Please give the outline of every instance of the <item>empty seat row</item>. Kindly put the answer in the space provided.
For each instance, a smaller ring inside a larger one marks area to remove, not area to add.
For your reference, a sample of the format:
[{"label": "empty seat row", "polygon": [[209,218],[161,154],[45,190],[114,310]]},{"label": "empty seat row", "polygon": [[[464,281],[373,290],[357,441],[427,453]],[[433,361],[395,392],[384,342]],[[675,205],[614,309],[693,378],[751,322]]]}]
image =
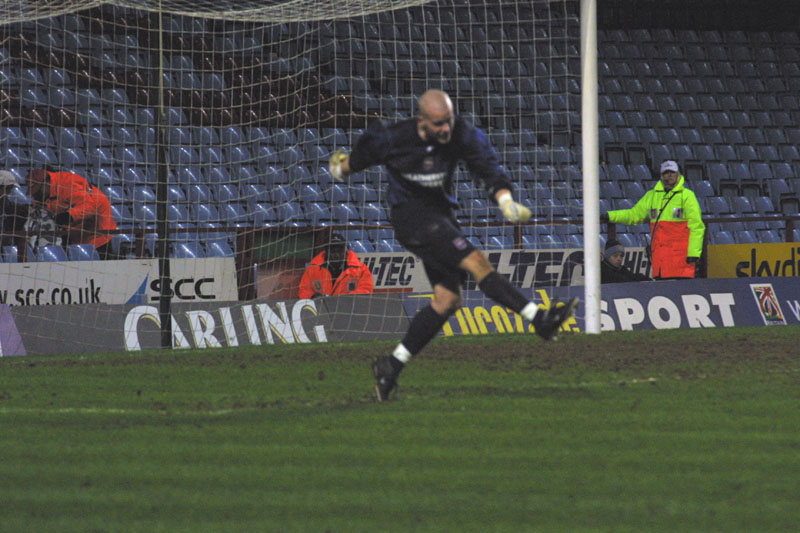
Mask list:
[{"label": "empty seat row", "polygon": [[[360,134],[361,130],[352,131],[348,134],[339,128],[325,128],[321,130],[308,127],[296,131],[285,128],[251,127],[244,128],[235,126],[225,127],[187,127],[175,126],[167,129],[167,139],[170,144],[190,146],[196,149],[205,146],[213,146],[219,148],[242,146],[250,149],[254,146],[272,146],[278,151],[292,146],[304,148],[309,145],[338,146],[349,145],[352,137]],[[90,126],[85,128],[67,127],[0,127],[0,142],[5,146],[27,146],[32,147],[43,146],[67,148],[89,148],[119,144],[153,144],[155,140],[155,129],[151,126]]]}]

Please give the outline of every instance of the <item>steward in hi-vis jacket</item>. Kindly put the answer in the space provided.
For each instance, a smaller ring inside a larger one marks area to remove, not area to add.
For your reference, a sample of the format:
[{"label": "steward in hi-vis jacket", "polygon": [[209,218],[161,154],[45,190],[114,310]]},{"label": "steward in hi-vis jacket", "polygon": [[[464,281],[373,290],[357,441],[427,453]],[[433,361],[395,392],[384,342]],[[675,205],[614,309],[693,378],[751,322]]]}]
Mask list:
[{"label": "steward in hi-vis jacket", "polygon": [[661,166],[661,178],[654,188],[648,192],[630,209],[611,211],[601,216],[603,221],[635,226],[649,219],[652,275],[655,279],[676,278],[694,278],[696,264],[701,256],[705,227],[701,217],[701,210],[695,194],[684,186],[685,178],[679,174],[678,166],[675,161],[664,161]]}]

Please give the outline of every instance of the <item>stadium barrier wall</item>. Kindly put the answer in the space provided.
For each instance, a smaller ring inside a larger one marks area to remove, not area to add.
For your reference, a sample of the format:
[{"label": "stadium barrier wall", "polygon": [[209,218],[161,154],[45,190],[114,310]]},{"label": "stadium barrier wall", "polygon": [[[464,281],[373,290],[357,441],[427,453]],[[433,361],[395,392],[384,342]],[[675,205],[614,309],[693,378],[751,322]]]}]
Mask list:
[{"label": "stadium barrier wall", "polygon": [[[582,286],[584,282],[583,271],[583,249],[559,249],[517,250],[484,250],[491,264],[502,274],[508,276],[515,285],[521,288],[558,286]],[[360,259],[369,267],[373,275],[375,293],[424,293],[432,290],[422,265],[417,257],[408,252],[358,253]],[[277,294],[285,296],[284,288],[294,287],[292,295],[296,296],[303,269],[287,267],[279,273],[274,270],[269,271],[262,280],[262,269],[257,270],[258,298],[275,299]],[[625,265],[633,271],[647,273],[648,261],[643,247],[627,247]],[[475,289],[475,283],[469,279],[466,289]]]},{"label": "stadium barrier wall", "polygon": [[800,276],[800,243],[765,243],[759,244],[708,245],[709,266],[708,273],[708,278],[763,277],[775,276],[782,277],[795,277]]},{"label": "stadium barrier wall", "polygon": [[[431,293],[340,296],[315,299],[175,304],[172,313],[173,345],[178,348],[198,348],[287,343],[308,343],[401,338],[415,312],[430,301]],[[602,286],[601,323],[603,331],[623,330],[777,325],[800,324],[800,284],[786,276],[752,279],[715,279],[614,284]],[[134,351],[160,347],[160,320],[157,306],[90,304],[77,306],[18,306],[0,305],[0,355],[11,355]],[[531,329],[516,314],[499,305],[488,305],[480,291],[465,291],[463,306],[442,329],[445,336],[525,332]],[[549,289],[529,288],[532,299],[547,305],[568,295],[568,286]],[[584,331],[583,312],[579,307],[577,315],[565,324],[564,330],[574,332]]]},{"label": "stadium barrier wall", "polygon": [[[311,299],[271,301],[179,303],[172,306],[173,346],[177,348],[199,348],[289,343],[356,341],[388,337],[395,338],[407,329],[408,321],[400,295],[362,295]],[[135,351],[160,347],[161,326],[158,306],[145,303],[137,305],[110,305],[106,304],[39,306],[18,306],[0,305],[0,355],[53,354]]]},{"label": "stadium barrier wall", "polygon": [[[800,324],[800,285],[792,278],[771,277],[752,279],[704,279],[608,284],[602,286],[601,313],[601,327],[603,331],[774,325]],[[533,330],[508,308],[487,303],[484,295],[478,291],[467,291],[464,296],[464,305],[443,328],[443,335],[473,335],[493,333],[516,333]],[[556,299],[566,300],[570,294],[567,288],[560,287],[551,290],[531,289],[531,296],[533,300],[548,306]],[[410,316],[427,303],[431,295],[417,295],[405,299],[406,311]],[[566,323],[561,331],[574,332],[584,331],[583,311],[579,305],[575,318]]]},{"label": "stadium barrier wall", "polygon": [[[71,304],[126,304],[158,302],[161,293],[157,258],[136,260],[12,263],[0,263],[0,304],[15,306],[62,305]],[[183,302],[195,300],[212,301],[226,301],[237,300],[237,284],[233,258],[204,258],[200,259],[172,259],[170,282],[173,302]]]}]

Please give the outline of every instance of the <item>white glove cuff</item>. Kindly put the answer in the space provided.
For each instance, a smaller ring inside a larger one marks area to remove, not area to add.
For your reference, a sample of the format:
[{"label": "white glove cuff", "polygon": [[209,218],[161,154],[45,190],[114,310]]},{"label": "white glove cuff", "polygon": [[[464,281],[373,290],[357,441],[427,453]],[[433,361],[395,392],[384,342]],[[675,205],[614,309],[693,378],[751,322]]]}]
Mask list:
[{"label": "white glove cuff", "polygon": [[498,205],[501,206],[509,202],[512,202],[513,200],[512,196],[510,192],[505,192],[500,195],[497,199]]},{"label": "white glove cuff", "polygon": [[342,178],[342,173],[341,164],[337,163],[336,164],[330,165],[329,171],[330,171],[332,177],[338,181],[342,181],[343,177]]}]

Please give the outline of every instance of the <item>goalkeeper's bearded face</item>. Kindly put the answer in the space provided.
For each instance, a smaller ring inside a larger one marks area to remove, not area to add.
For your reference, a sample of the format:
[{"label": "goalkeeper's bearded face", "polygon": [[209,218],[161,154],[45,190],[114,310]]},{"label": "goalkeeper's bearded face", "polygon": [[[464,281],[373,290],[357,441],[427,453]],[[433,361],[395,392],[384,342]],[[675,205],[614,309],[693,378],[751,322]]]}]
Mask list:
[{"label": "goalkeeper's bearded face", "polygon": [[427,140],[434,140],[440,144],[446,144],[450,142],[454,125],[455,118],[450,110],[444,110],[439,113],[431,113],[419,116],[419,126],[424,132]]}]

